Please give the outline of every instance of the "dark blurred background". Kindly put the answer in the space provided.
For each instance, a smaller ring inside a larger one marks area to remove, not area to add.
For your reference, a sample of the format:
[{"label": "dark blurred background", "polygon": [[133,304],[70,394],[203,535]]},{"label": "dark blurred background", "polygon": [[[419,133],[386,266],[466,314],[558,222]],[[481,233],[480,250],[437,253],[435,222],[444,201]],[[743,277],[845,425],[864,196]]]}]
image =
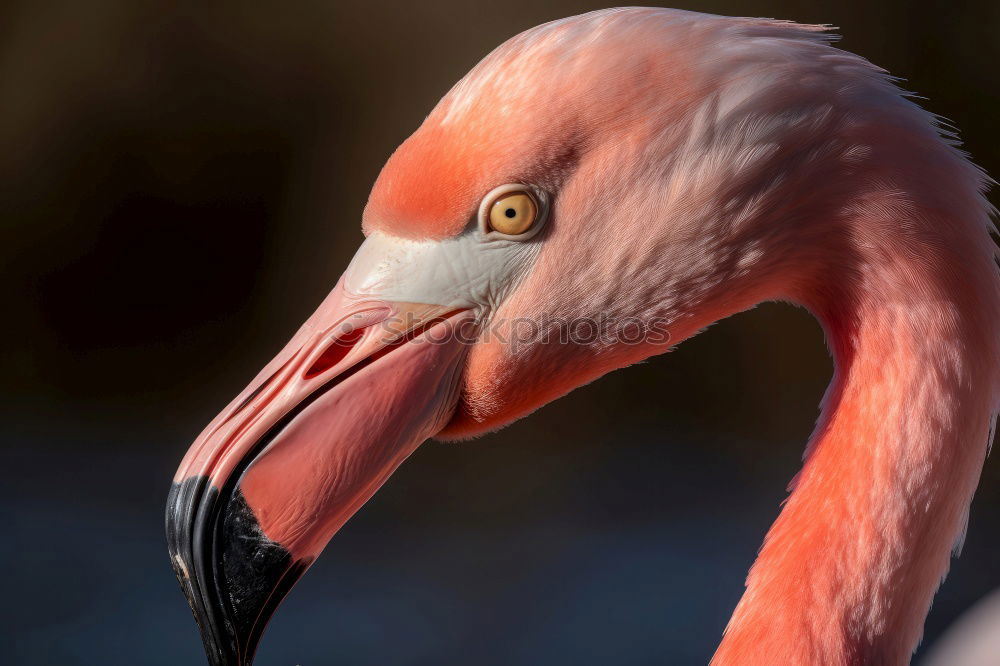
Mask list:
[{"label": "dark blurred background", "polygon": [[[599,2],[505,0],[501,2],[196,2],[117,0],[57,1],[0,4],[0,199],[6,339],[3,345],[2,567],[7,601],[0,606],[3,664],[203,664],[198,633],[168,564],[162,528],[163,505],[174,468],[199,430],[276,352],[336,281],[360,241],[359,216],[380,165],[455,81],[500,41],[541,22],[605,6]],[[671,354],[609,376],[497,434],[464,444],[428,443],[342,531],[276,615],[259,653],[259,664],[480,665],[706,663],[742,590],[743,577],[794,473],[832,368],[818,326],[803,310],[769,304],[717,325]],[[926,107],[954,121],[978,164],[1000,175],[1000,130],[997,125],[1000,2],[958,0],[935,8],[912,0],[681,2],[684,9],[835,24],[845,36],[841,44],[891,71],[928,99]],[[1000,469],[994,456],[986,466],[962,556],[938,595],[928,621],[925,646],[1000,581]]]}]

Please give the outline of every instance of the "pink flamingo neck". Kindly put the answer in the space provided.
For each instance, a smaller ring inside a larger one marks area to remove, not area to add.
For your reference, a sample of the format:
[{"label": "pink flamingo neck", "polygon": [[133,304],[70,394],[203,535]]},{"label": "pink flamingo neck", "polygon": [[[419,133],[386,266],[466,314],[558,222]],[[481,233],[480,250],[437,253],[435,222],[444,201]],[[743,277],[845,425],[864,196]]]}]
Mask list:
[{"label": "pink flamingo neck", "polygon": [[860,243],[859,266],[854,274],[831,276],[836,293],[823,286],[804,299],[823,323],[835,360],[836,373],[823,402],[823,411],[783,511],[770,531],[747,580],[747,588],[713,660],[713,666],[765,664],[905,664],[919,640],[933,594],[947,571],[951,551],[960,544],[995,418],[1000,358],[996,328],[1000,315],[997,269],[982,229],[981,210],[966,223],[942,222],[941,232],[927,244],[900,237],[890,248],[884,235],[875,243]]}]

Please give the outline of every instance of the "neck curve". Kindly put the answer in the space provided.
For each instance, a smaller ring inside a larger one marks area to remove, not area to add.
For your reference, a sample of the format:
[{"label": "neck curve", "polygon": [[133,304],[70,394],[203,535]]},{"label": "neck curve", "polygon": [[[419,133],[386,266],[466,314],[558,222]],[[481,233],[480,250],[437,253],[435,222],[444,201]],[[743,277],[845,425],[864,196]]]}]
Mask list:
[{"label": "neck curve", "polygon": [[878,245],[858,243],[859,265],[800,298],[822,322],[835,360],[835,374],[823,402],[822,415],[807,448],[804,466],[791,485],[792,493],[770,531],[747,580],[747,587],[712,662],[713,666],[773,663],[774,654],[787,664],[906,664],[918,642],[933,595],[947,571],[951,552],[959,546],[996,417],[1000,379],[1000,292],[993,250],[982,233],[981,205],[978,216],[960,223],[944,219],[936,238],[914,242],[919,237],[885,236]]}]

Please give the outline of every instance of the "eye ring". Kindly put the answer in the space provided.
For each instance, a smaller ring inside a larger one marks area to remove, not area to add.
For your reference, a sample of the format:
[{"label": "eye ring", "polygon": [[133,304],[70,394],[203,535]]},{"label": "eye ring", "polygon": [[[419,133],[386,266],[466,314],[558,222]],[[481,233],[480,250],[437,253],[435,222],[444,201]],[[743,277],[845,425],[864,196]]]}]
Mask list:
[{"label": "eye ring", "polygon": [[[483,198],[478,211],[479,228],[487,239],[527,240],[535,236],[543,227],[547,219],[549,204],[548,194],[543,190],[534,186],[518,183],[511,183],[494,188]],[[495,205],[506,200],[512,205],[499,210]],[[528,220],[517,220],[517,216],[532,213],[532,218]],[[513,233],[505,233],[504,229],[510,229]],[[524,198],[516,197],[525,194]],[[491,223],[491,212],[493,216]]]}]

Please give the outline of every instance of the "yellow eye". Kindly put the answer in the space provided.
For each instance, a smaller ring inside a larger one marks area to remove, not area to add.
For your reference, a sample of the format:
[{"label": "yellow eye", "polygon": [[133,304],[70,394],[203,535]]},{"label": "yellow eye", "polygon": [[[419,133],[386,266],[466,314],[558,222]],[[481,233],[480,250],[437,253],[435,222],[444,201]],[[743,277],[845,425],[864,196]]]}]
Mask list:
[{"label": "yellow eye", "polygon": [[500,196],[491,206],[489,212],[489,221],[491,228],[501,233],[509,235],[520,235],[529,230],[537,218],[538,209],[533,197],[524,191],[517,191]]}]

